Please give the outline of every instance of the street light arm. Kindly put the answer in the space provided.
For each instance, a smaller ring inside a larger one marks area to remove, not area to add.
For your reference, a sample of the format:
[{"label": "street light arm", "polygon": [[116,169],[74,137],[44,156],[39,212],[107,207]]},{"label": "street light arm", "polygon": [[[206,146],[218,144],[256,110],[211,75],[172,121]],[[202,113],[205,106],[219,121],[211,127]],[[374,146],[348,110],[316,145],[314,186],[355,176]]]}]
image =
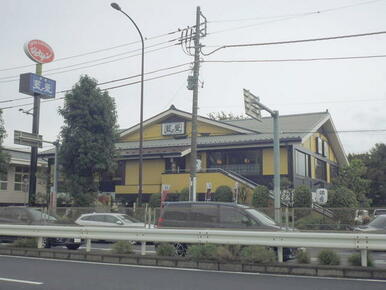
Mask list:
[{"label": "street light arm", "polygon": [[[143,48],[144,46],[144,39],[142,34],[139,28],[132,18],[125,12],[123,10],[119,9],[117,9],[113,7],[115,9],[119,11],[123,14],[128,18],[129,18],[131,22],[132,22],[139,34],[141,39],[142,45]],[[116,3],[112,3],[112,5],[114,4]]]}]

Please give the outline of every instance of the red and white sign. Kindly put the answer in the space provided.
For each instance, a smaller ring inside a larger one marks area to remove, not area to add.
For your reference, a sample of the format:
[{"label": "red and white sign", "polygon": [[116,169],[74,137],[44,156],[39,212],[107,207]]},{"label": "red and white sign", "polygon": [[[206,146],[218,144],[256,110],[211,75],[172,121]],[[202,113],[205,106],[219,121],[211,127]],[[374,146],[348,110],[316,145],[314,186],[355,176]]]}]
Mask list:
[{"label": "red and white sign", "polygon": [[38,40],[35,39],[28,42],[24,44],[24,50],[28,57],[35,62],[43,64],[48,63],[54,60],[54,52],[52,48],[46,43],[44,41]]}]

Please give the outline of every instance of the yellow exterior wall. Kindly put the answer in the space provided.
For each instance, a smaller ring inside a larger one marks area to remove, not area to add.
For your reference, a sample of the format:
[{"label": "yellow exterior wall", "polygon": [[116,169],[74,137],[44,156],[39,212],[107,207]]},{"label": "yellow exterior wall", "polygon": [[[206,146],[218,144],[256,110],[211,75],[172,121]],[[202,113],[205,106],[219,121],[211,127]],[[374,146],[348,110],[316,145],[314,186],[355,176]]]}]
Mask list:
[{"label": "yellow exterior wall", "polygon": [[[212,185],[212,192],[214,192],[219,186],[224,185],[234,188],[236,181],[229,177],[221,173],[215,172],[211,173],[197,173],[197,192],[202,193],[206,192],[206,183],[210,182]],[[190,176],[188,172],[184,174],[162,174],[162,183],[171,185],[170,193],[176,193],[189,186],[189,180]]]},{"label": "yellow exterior wall", "polygon": [[[265,148],[267,149],[263,149],[263,175],[273,175],[274,173],[274,163],[273,152],[273,148]],[[288,174],[288,162],[287,149],[285,148],[280,148],[280,174],[284,174],[282,175]]]},{"label": "yellow exterior wall", "polygon": [[328,152],[327,159],[333,161],[333,162],[337,162],[336,156],[335,155],[330,145],[328,138],[324,135],[320,133],[315,133],[302,144],[302,148],[303,147],[311,151],[312,152],[316,153],[317,151],[316,137],[320,137],[322,140],[327,142],[328,148]]},{"label": "yellow exterior wall", "polygon": [[[170,139],[174,137],[170,136],[163,136],[161,130],[162,126],[162,122],[158,124],[154,124],[144,128],[144,140],[151,140]],[[231,130],[226,129],[212,125],[202,122],[198,122],[198,134],[203,133],[209,133],[212,135],[225,135],[234,134],[235,132]],[[136,141],[140,140],[139,139],[139,132],[137,131],[120,138],[120,142]],[[186,130],[185,134],[191,137],[191,122],[186,120]]]},{"label": "yellow exterior wall", "polygon": [[[165,161],[162,159],[158,159],[156,160],[144,160],[143,167],[143,193],[151,193],[160,192],[161,188],[161,176],[165,169]],[[126,161],[125,168],[125,185],[121,186],[116,186],[116,194],[131,193],[135,194],[138,193],[138,177],[139,179],[138,170],[138,161],[134,160],[135,161]]]}]

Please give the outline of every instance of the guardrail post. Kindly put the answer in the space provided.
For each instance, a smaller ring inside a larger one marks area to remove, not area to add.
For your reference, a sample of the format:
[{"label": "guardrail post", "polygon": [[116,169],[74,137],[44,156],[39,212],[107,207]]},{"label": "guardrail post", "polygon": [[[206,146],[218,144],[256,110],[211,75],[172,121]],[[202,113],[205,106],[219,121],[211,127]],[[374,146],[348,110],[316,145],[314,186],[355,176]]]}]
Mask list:
[{"label": "guardrail post", "polygon": [[283,247],[277,247],[278,261],[280,263],[284,262],[283,261]]},{"label": "guardrail post", "polygon": [[38,237],[37,240],[37,248],[43,248],[43,237]]},{"label": "guardrail post", "polygon": [[146,242],[141,242],[141,255],[146,255]]},{"label": "guardrail post", "polygon": [[90,252],[91,250],[91,239],[86,239],[86,252]]},{"label": "guardrail post", "polygon": [[361,249],[361,266],[363,267],[367,267],[367,249]]}]

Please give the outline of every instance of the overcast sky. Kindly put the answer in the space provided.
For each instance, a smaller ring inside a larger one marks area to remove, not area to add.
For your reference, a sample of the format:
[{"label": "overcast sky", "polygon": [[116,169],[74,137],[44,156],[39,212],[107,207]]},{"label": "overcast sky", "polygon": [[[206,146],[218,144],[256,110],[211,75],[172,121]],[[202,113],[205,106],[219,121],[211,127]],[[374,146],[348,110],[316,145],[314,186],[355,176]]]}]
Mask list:
[{"label": "overcast sky", "polygon": [[[205,116],[211,112],[223,111],[238,114],[244,113],[242,89],[246,88],[259,97],[266,106],[279,111],[281,115],[316,112],[328,110],[338,131],[346,153],[357,153],[369,151],[376,143],[386,142],[386,58],[372,58],[368,59],[291,62],[203,63],[200,71],[199,114]],[[270,1],[248,0],[189,0],[119,0],[120,6],[134,19],[146,38],[145,73],[192,62],[194,57],[186,55],[176,40],[180,37],[178,30],[195,24],[195,14],[198,4],[208,21],[208,35],[202,39],[203,52],[207,53],[219,46],[230,44],[256,43],[324,37],[382,31],[386,30],[386,0],[371,1],[361,0],[276,0]],[[23,52],[23,44],[30,39],[40,39],[51,45],[56,55],[56,61],[43,66],[43,74],[57,81],[57,91],[69,89],[79,80],[80,75],[87,74],[102,82],[133,76],[140,74],[139,36],[134,27],[125,16],[110,7],[110,0],[1,0],[0,19],[0,102],[1,108],[31,103],[33,98],[9,102],[14,99],[29,97],[18,92],[18,74],[35,71],[35,66]],[[295,44],[223,49],[209,56],[202,56],[202,60],[263,60],[386,55],[386,33],[375,36]],[[192,68],[188,65],[147,75],[145,79],[173,73],[177,74],[147,81],[145,85],[144,118],[149,118],[168,108],[173,104],[179,109],[191,112],[192,92],[186,89],[186,80],[189,72],[176,73]],[[139,120],[139,107],[140,87],[138,83],[108,91],[116,101],[119,126],[125,128],[135,125]],[[41,104],[40,132],[46,140],[55,140],[63,123],[57,112],[58,107],[63,105],[63,99]],[[16,147],[13,143],[13,130],[32,131],[32,116],[21,113],[17,107],[3,110],[3,115],[8,136],[3,145]],[[106,84],[102,88],[135,82],[140,78],[132,78],[127,80]],[[21,108],[28,110],[33,106],[28,105]],[[65,96],[58,93],[57,98]]]}]

